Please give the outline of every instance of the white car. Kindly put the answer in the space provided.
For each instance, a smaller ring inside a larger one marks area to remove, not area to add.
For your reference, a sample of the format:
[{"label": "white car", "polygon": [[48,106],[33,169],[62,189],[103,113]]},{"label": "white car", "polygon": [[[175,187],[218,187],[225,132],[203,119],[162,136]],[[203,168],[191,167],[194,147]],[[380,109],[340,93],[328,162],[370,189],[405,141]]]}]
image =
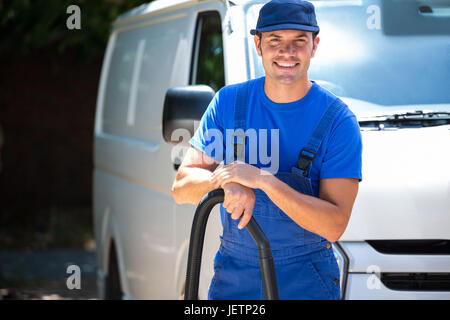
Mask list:
[{"label": "white car", "polygon": [[[340,266],[342,299],[450,299],[450,72],[449,59],[450,37],[450,7],[446,1],[431,1],[419,8],[415,1],[337,0],[333,1],[314,1],[321,40],[309,70],[309,77],[341,98],[358,117],[363,140],[363,178],[348,227],[334,248]],[[167,142],[167,124],[163,124],[164,104],[168,89],[183,86],[194,95],[200,83],[204,94],[213,93],[223,86],[262,76],[264,72],[249,32],[255,26],[259,10],[265,1],[242,1],[158,0],[134,9],[122,15],[113,23],[104,59],[98,94],[94,139],[93,206],[97,255],[97,277],[100,297],[110,299],[177,299],[183,297],[190,232],[195,205],[176,205],[171,195],[171,187],[183,155],[181,147]],[[221,230],[218,205],[212,211],[206,234],[198,297],[205,300],[213,271],[213,257],[218,247]],[[178,114],[181,126],[194,128],[207,104],[190,105],[196,112],[187,110],[190,101],[188,97]]]}]

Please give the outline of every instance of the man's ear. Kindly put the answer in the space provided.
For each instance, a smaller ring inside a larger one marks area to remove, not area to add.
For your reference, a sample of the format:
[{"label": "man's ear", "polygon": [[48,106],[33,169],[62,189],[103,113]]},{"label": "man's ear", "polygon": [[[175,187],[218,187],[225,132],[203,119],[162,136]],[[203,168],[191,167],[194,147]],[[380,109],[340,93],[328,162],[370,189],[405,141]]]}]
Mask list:
[{"label": "man's ear", "polygon": [[261,43],[260,39],[258,35],[255,35],[254,38],[255,45],[258,56],[262,57],[261,48]]},{"label": "man's ear", "polygon": [[316,51],[319,43],[320,41],[320,40],[319,36],[315,36],[317,37],[314,39],[313,45],[313,49],[312,53],[311,58],[314,57]]}]

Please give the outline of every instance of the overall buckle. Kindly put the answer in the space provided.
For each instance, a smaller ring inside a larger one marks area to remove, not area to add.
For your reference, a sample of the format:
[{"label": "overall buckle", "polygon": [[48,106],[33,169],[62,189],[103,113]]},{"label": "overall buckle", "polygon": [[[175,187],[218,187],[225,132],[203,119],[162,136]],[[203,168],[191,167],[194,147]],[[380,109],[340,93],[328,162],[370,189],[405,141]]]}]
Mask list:
[{"label": "overall buckle", "polygon": [[299,156],[298,162],[297,164],[297,168],[301,169],[303,171],[303,175],[306,176],[307,175],[307,171],[306,170],[313,161],[317,155],[316,152],[314,152],[305,148],[304,148],[300,151]]},{"label": "overall buckle", "polygon": [[245,134],[241,134],[237,133],[239,134],[234,134],[233,133],[232,138],[234,149],[234,159],[237,159],[245,162],[245,144],[246,136]]}]

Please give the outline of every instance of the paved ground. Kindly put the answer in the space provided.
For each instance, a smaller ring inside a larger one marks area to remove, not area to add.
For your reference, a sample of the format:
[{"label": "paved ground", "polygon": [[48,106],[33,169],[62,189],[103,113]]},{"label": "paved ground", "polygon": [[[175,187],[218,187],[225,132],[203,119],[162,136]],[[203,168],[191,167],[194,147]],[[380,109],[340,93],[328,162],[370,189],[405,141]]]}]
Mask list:
[{"label": "paved ground", "polygon": [[13,288],[0,289],[0,300],[44,300],[97,300],[97,295],[96,286],[94,280],[89,279],[84,281],[80,290],[75,289],[71,290],[67,289],[65,280],[58,281],[52,280],[48,280],[39,285],[21,286]]},{"label": "paved ground", "polygon": [[[97,295],[95,275],[95,251],[81,250],[50,250],[52,251],[30,252],[23,252],[19,251],[7,252],[0,252],[0,299],[37,299],[50,300],[73,299],[97,299]],[[74,277],[76,273],[67,269],[72,265],[79,266],[80,274],[79,280],[80,288],[69,289],[67,283],[72,284],[76,284]]]}]

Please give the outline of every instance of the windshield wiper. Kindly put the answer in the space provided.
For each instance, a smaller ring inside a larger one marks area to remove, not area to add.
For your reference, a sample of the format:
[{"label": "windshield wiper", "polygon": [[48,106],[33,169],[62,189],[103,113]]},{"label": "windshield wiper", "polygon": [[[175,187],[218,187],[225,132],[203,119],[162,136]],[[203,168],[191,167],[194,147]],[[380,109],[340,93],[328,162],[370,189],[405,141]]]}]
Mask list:
[{"label": "windshield wiper", "polygon": [[444,111],[426,111],[418,110],[413,112],[380,115],[369,117],[364,117],[359,120],[360,127],[371,128],[376,130],[380,130],[404,128],[430,127],[450,124],[450,112]]}]

